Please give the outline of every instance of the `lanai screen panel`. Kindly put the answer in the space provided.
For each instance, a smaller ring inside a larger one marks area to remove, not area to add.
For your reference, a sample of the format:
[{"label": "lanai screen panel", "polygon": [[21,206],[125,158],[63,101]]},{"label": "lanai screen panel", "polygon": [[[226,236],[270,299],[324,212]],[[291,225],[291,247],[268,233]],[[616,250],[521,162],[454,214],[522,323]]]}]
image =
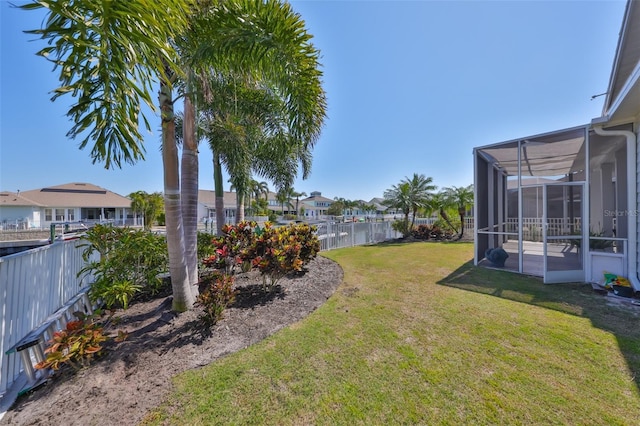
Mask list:
[{"label": "lanai screen panel", "polygon": [[[542,185],[549,184],[585,181],[587,126],[573,128],[514,140],[475,149],[476,171],[475,182],[477,189],[477,198],[478,232],[476,236],[476,261],[483,258],[485,249],[514,243],[521,247],[520,234],[523,241],[534,242],[541,241],[542,219]],[[572,211],[571,206],[578,205],[584,201],[581,193],[568,189],[566,199],[559,204],[568,206],[567,211]],[[515,251],[517,257],[521,255],[522,247]],[[521,258],[520,266],[516,266],[516,270],[524,268]]]},{"label": "lanai screen panel", "polygon": [[521,177],[560,177],[583,171],[585,167],[585,128],[581,127],[503,143],[479,149],[483,156],[503,170],[510,176],[518,176],[518,146],[520,145]]}]

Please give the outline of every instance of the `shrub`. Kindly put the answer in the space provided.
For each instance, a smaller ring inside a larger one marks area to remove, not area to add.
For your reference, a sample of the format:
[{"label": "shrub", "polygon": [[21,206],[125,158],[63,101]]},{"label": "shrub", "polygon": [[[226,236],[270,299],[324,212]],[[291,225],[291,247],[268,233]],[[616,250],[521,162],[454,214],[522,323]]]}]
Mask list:
[{"label": "shrub", "polygon": [[411,231],[409,229],[409,222],[402,219],[403,220],[398,220],[394,221],[391,225],[393,230],[397,231],[395,232],[400,232],[403,236],[404,237],[411,235]]},{"label": "shrub", "polygon": [[142,290],[142,286],[129,281],[121,281],[113,282],[103,276],[102,276],[91,285],[91,290],[94,299],[101,299],[107,308],[120,307],[127,310],[130,302],[136,294]]},{"label": "shrub", "polygon": [[300,254],[300,258],[305,265],[315,258],[321,249],[321,245],[316,232],[318,227],[305,224],[297,224],[299,225],[290,226],[288,229],[290,237],[295,238],[301,245]]},{"label": "shrub", "polygon": [[416,239],[423,240],[427,240],[431,237],[432,228],[430,225],[424,224],[420,224],[412,230],[412,236]]},{"label": "shrub", "polygon": [[203,261],[205,265],[224,270],[228,274],[233,274],[236,266],[241,266],[243,273],[252,268],[256,268],[263,274],[263,283],[265,287],[273,287],[279,279],[292,272],[302,271],[304,265],[316,257],[320,249],[320,241],[315,233],[316,228],[306,224],[292,225],[276,228],[268,221],[262,229],[254,222],[247,222],[234,226],[228,225],[223,229],[224,235],[213,240],[216,253]]},{"label": "shrub", "polygon": [[[124,308],[137,294],[146,295],[154,295],[162,289],[163,284],[158,275],[168,270],[168,256],[165,238],[144,230],[134,230],[130,228],[120,228],[109,226],[98,225],[87,231],[85,240],[78,246],[86,247],[83,253],[83,258],[87,263],[85,267],[81,269],[78,275],[93,275],[93,282],[90,286],[89,296],[94,301],[102,299],[109,308],[120,302]],[[100,259],[96,261],[88,261],[95,252],[100,253]]]},{"label": "shrub", "polygon": [[66,364],[71,366],[76,370],[88,365],[95,355],[99,355],[102,350],[101,342],[102,343],[109,339],[103,332],[103,326],[95,320],[98,314],[88,317],[81,316],[78,320],[71,321],[67,323],[65,329],[54,333],[53,337],[50,342],[50,346],[45,351],[46,359],[34,366],[39,369],[51,368],[57,370]]},{"label": "shrub", "polygon": [[431,231],[430,238],[439,241],[446,240],[450,240],[453,236],[453,232],[450,230],[446,230],[442,228],[436,223],[432,227]]},{"label": "shrub", "polygon": [[224,235],[212,238],[211,242],[213,249],[213,254],[203,260],[203,265],[219,269],[224,269],[227,274],[233,274],[235,265],[242,265],[244,261],[243,256],[255,243],[257,233],[260,232],[256,222],[242,222],[236,225],[225,225],[222,230]]},{"label": "shrub", "polygon": [[202,263],[202,260],[210,257],[215,254],[216,247],[214,241],[215,236],[207,232],[198,232],[197,237],[197,254],[198,258]]},{"label": "shrub", "polygon": [[196,301],[197,305],[202,307],[204,312],[201,318],[207,326],[211,326],[215,324],[220,320],[225,309],[234,302],[237,291],[233,288],[234,280],[233,276],[222,274],[214,274],[202,281],[205,286],[200,293]]},{"label": "shrub", "polygon": [[319,240],[314,233],[315,229],[305,224],[275,228],[268,222],[262,233],[256,239],[256,244],[249,250],[245,252],[244,260],[251,260],[253,267],[257,268],[262,274],[264,287],[273,288],[279,279],[292,272],[302,271],[303,266],[316,256],[320,248]]}]

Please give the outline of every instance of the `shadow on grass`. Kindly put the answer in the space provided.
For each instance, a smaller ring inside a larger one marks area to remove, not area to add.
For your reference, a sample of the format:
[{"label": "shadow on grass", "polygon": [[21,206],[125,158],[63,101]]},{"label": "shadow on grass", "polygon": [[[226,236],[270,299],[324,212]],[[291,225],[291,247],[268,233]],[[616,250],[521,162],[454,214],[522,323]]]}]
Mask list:
[{"label": "shadow on grass", "polygon": [[613,303],[616,299],[595,292],[589,283],[544,284],[540,278],[474,266],[472,261],[469,261],[441,280],[437,284],[488,295],[547,308],[589,319],[594,326],[612,333],[616,338],[620,349],[627,362],[630,371],[634,372],[634,379],[636,386],[640,391],[640,329],[639,325],[640,307],[627,303]]}]

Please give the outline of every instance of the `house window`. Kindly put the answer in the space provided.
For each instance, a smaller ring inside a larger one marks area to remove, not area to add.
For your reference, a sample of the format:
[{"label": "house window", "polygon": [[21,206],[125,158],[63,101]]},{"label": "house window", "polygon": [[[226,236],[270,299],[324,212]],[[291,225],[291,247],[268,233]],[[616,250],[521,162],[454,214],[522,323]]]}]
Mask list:
[{"label": "house window", "polygon": [[74,221],[75,219],[75,210],[73,209],[68,209],[67,211],[67,215],[68,221]]},{"label": "house window", "polygon": [[55,209],[55,220],[58,221],[64,221],[65,219],[65,209]]},{"label": "house window", "polygon": [[45,210],[45,221],[50,222],[52,221],[52,213],[53,215],[52,209],[48,208],[46,209]]}]

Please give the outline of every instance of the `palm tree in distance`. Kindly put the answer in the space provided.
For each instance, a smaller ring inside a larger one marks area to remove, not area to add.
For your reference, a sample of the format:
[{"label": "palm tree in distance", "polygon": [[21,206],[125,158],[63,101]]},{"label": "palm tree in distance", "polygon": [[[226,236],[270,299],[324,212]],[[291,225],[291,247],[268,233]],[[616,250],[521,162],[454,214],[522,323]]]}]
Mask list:
[{"label": "palm tree in distance", "polygon": [[438,212],[439,215],[453,232],[457,231],[456,227],[452,224],[448,214],[447,213],[448,208],[452,207],[451,200],[447,196],[447,194],[443,191],[433,195],[427,206],[430,211]]},{"label": "palm tree in distance", "polygon": [[[432,184],[433,180],[431,177],[426,177],[422,174],[414,173],[411,179],[407,177],[384,193],[385,204],[390,207],[400,210],[403,214],[404,218],[403,233],[405,237],[409,235],[415,224],[415,218],[419,210],[426,207],[433,196],[432,192],[438,187]],[[409,216],[411,213],[413,217],[409,225]]]},{"label": "palm tree in distance", "polygon": [[282,211],[282,215],[285,216],[285,205],[289,209],[295,206],[291,203],[291,199],[293,196],[293,189],[290,187],[285,187],[281,189],[276,193],[276,200],[280,203]]},{"label": "palm tree in distance", "polygon": [[450,187],[442,189],[448,201],[448,205],[449,203],[457,208],[461,223],[460,232],[458,239],[462,239],[464,232],[466,211],[473,205],[474,199],[474,191],[473,184],[463,187]]},{"label": "palm tree in distance", "polygon": [[414,173],[411,179],[405,177],[405,180],[409,185],[411,193],[411,206],[412,220],[410,229],[413,229],[418,211],[422,208],[426,207],[434,192],[438,188],[433,183],[433,179],[422,174]]},{"label": "palm tree in distance", "polygon": [[403,221],[402,230],[403,236],[406,237],[410,235],[411,230],[409,226],[409,216],[412,207],[411,194],[411,189],[408,182],[401,181],[399,184],[394,185],[389,189],[385,191],[383,195],[384,199],[384,204],[390,207],[401,211],[404,217]]},{"label": "palm tree in distance", "polygon": [[296,198],[295,211],[296,209],[296,216],[299,216],[299,201],[300,197],[306,197],[308,193],[304,192],[299,192],[292,189],[291,196]]},{"label": "palm tree in distance", "polygon": [[138,213],[142,218],[143,224],[146,229],[147,223],[144,217],[144,213],[146,209],[147,201],[146,196],[146,192],[142,191],[137,191],[132,193],[127,196],[131,201],[131,210],[135,213],[136,223],[137,225],[137,221]]},{"label": "palm tree in distance", "polygon": [[253,194],[256,200],[260,198],[261,195],[264,195],[264,199],[268,201],[269,190],[268,183],[265,181],[259,181],[261,182],[254,181],[255,183],[252,188]]}]

